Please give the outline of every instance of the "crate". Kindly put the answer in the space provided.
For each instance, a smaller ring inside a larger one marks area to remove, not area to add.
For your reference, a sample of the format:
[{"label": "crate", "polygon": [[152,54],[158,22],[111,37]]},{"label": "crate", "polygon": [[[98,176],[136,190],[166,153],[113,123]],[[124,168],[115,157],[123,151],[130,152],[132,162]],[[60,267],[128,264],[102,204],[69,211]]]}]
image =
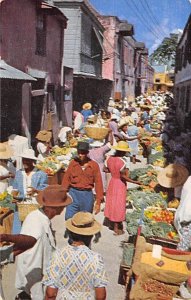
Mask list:
[{"label": "crate", "polygon": [[152,237],[148,237],[144,238],[147,240],[145,241],[151,244],[162,245],[160,246],[168,248],[172,249],[176,249],[177,247],[178,241],[176,241],[169,239],[159,237],[155,237],[156,236]]},{"label": "crate", "polygon": [[13,223],[14,217],[14,212],[11,210],[8,211],[4,214],[0,216],[0,233],[9,234],[13,233],[12,232]]}]

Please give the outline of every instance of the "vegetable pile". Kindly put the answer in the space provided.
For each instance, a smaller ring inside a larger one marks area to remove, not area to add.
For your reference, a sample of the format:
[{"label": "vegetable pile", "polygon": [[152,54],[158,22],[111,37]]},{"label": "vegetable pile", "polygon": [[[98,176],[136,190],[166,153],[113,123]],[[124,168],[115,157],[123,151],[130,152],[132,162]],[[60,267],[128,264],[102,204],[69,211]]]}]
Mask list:
[{"label": "vegetable pile", "polygon": [[13,197],[13,196],[6,191],[0,194],[0,208],[9,208],[9,209],[14,211],[15,209],[15,204],[12,203]]},{"label": "vegetable pile", "polygon": [[143,185],[149,185],[155,183],[156,186],[157,182],[157,173],[153,166],[149,165],[148,167],[144,168],[138,168],[131,171],[130,172],[130,178],[134,180],[140,181]]},{"label": "vegetable pile", "polygon": [[52,156],[48,156],[50,157],[45,158],[43,161],[39,162],[36,164],[36,168],[37,168],[43,171],[49,175],[54,175],[58,170],[62,168],[63,165],[62,165],[58,159]]},{"label": "vegetable pile", "polygon": [[130,235],[136,235],[138,228],[139,224],[141,224],[142,228],[141,232],[144,237],[149,237],[154,236],[161,237],[169,239],[178,239],[178,236],[174,227],[172,223],[173,223],[174,215],[172,211],[167,210],[167,201],[162,193],[150,192],[146,192],[137,190],[133,190],[128,192],[127,200],[131,203],[134,209],[132,212],[128,212],[126,215],[127,230]]}]

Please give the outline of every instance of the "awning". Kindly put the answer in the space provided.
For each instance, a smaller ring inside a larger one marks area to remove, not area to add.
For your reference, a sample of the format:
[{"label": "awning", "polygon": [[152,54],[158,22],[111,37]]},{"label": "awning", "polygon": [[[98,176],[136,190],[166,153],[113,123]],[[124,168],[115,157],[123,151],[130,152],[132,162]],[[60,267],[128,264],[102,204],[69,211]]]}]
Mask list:
[{"label": "awning", "polygon": [[46,78],[47,74],[47,72],[31,68],[32,67],[27,67],[27,71],[29,75],[30,74],[32,76],[36,78],[40,78],[42,79]]},{"label": "awning", "polygon": [[0,78],[3,79],[7,79],[31,81],[36,81],[36,79],[25,73],[24,72],[9,65],[3,60],[0,60]]}]

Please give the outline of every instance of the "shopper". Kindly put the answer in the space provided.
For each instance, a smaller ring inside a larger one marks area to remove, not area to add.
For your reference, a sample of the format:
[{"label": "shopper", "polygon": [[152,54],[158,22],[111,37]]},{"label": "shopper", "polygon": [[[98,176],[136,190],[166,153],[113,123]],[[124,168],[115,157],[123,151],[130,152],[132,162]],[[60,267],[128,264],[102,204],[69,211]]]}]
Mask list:
[{"label": "shopper", "polygon": [[129,182],[137,184],[142,184],[139,182],[133,180],[129,178],[129,168],[124,157],[125,153],[130,151],[128,144],[124,141],[119,141],[117,145],[113,147],[116,151],[114,156],[110,156],[106,161],[105,165],[106,165],[105,171],[111,173],[111,179],[108,186],[106,193],[106,201],[104,213],[105,217],[110,221],[114,228],[115,235],[120,235],[124,233],[123,228],[123,224],[121,223],[125,220],[126,210],[126,205],[127,187],[126,182]]},{"label": "shopper", "polygon": [[45,300],[54,300],[73,299],[106,300],[106,287],[108,282],[102,256],[89,248],[93,235],[100,232],[101,226],[94,218],[92,214],[87,212],[78,212],[70,219],[66,220],[66,227],[69,232],[73,240],[72,244],[67,246],[56,252],[48,268],[44,277],[43,284],[47,287]]}]

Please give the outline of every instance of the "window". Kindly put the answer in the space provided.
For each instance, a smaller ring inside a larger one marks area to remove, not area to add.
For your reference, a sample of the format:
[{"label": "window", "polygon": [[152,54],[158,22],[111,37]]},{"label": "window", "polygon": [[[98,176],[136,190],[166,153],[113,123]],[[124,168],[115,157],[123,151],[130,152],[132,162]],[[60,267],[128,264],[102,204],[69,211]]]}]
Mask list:
[{"label": "window", "polygon": [[156,83],[160,83],[160,79],[157,79],[156,77],[155,81]]},{"label": "window", "polygon": [[36,54],[38,55],[45,56],[46,54],[46,19],[45,15],[41,13],[37,13],[36,28]]}]

